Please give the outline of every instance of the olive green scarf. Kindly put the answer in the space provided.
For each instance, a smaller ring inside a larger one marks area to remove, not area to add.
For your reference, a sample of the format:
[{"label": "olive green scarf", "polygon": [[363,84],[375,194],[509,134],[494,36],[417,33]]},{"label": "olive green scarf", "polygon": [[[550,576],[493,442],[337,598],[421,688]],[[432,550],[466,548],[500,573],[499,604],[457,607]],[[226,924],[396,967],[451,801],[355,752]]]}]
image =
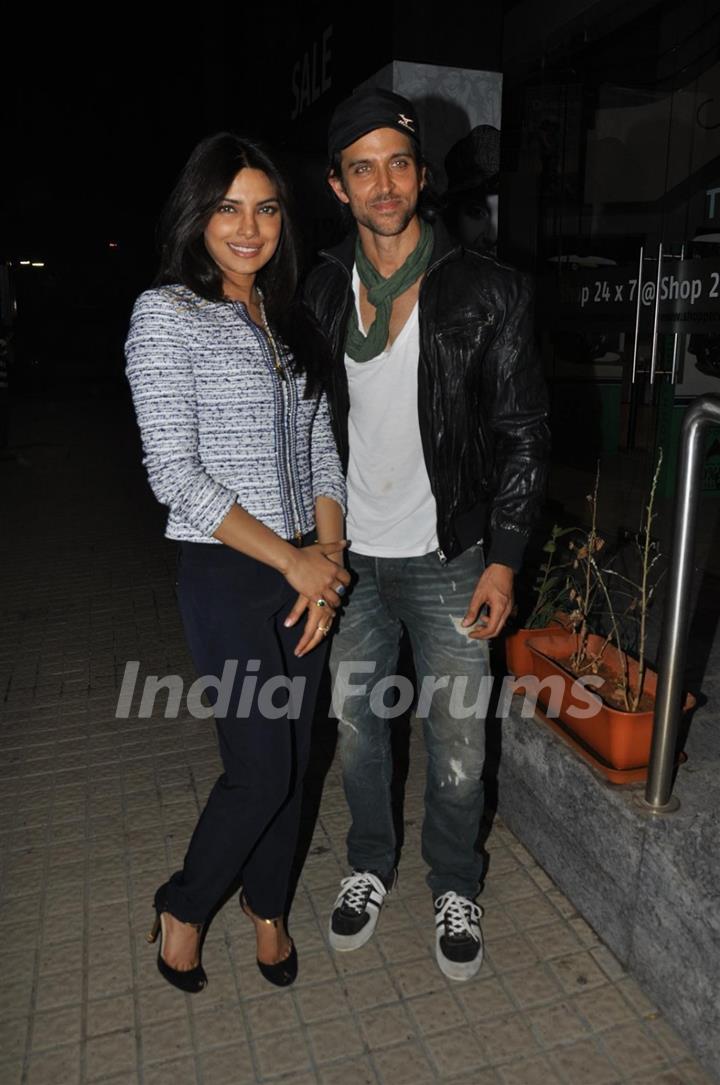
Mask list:
[{"label": "olive green scarf", "polygon": [[361,331],[356,306],[352,308],[348,325],[345,349],[350,358],[357,362],[365,362],[379,355],[387,344],[393,301],[404,292],[423,274],[429,263],[433,242],[433,232],[428,223],[421,221],[420,226],[421,230],[419,242],[402,265],[387,279],[381,276],[365,255],[358,236],[355,251],[355,262],[360,280],[366,288],[368,301],[376,310],[376,316],[365,337]]}]

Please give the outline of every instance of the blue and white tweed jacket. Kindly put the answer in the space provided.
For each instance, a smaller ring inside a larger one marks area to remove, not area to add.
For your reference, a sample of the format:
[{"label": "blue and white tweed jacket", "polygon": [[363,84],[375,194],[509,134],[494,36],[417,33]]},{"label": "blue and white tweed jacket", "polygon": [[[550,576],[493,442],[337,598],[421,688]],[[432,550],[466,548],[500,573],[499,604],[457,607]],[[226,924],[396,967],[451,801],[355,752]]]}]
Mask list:
[{"label": "blue and white tweed jacket", "polygon": [[344,477],[331,429],[326,398],[303,400],[304,378],[292,375],[283,350],[284,380],[277,372],[268,338],[252,321],[241,302],[209,302],[181,284],[145,291],[136,300],[125,347],[128,377],[143,444],[145,468],[156,499],[170,508],[165,535],[170,539],[216,543],[213,534],[235,502],[287,540],[314,529],[314,500],[320,495],[332,498],[345,509],[346,494]]}]

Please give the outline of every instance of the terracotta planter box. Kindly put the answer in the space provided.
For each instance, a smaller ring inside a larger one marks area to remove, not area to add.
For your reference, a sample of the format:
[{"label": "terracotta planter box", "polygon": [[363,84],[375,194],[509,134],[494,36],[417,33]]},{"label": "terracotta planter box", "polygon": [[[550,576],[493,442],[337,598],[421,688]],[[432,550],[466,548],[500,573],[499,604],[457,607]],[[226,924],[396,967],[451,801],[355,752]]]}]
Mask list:
[{"label": "terracotta planter box", "polygon": [[556,618],[549,626],[536,628],[520,628],[509,634],[505,640],[505,647],[506,665],[509,673],[515,676],[520,676],[533,674],[533,660],[528,647],[528,642],[537,637],[555,633],[565,635],[562,619]]},{"label": "terracotta planter box", "polygon": [[[572,688],[577,676],[569,670],[569,661],[577,643],[574,634],[550,632],[527,639],[527,650],[532,662],[530,672],[540,680],[556,677],[564,679],[557,718],[570,733],[612,767],[623,770],[644,767],[649,761],[653,726],[654,707],[639,712],[628,712],[599,699],[596,710],[588,711],[588,695],[595,690],[590,685],[585,694],[576,695]],[[603,654],[603,663],[612,671],[619,672],[620,657],[614,646],[608,645]],[[657,672],[647,669],[643,691],[653,703],[657,685]],[[590,653],[598,652],[604,642],[600,636],[592,635],[587,639]],[[687,694],[682,710],[686,712],[695,706],[695,697]],[[538,698],[545,709],[548,705],[550,692],[541,690]],[[631,682],[637,674],[637,661],[630,659],[629,664]]]}]

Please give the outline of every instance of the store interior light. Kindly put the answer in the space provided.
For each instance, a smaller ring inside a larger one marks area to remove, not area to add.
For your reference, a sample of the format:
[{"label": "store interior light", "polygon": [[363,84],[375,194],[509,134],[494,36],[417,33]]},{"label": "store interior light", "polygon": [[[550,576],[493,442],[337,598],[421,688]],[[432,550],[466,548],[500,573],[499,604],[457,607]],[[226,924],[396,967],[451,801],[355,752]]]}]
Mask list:
[{"label": "store interior light", "polygon": [[31,261],[27,260],[23,260],[19,261],[20,266],[30,266]]},{"label": "store interior light", "polygon": [[30,265],[33,267],[37,267],[41,268],[45,266],[45,263],[40,261],[35,261]]}]

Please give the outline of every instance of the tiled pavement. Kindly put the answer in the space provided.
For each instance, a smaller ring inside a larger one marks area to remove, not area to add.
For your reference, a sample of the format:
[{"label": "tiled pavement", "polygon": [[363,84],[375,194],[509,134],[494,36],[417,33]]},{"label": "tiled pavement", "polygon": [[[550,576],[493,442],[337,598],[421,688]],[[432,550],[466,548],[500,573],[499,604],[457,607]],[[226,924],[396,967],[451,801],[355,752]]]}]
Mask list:
[{"label": "tiled pavement", "polygon": [[172,589],[172,548],[160,538],[160,518],[144,489],[125,409],[61,405],[15,419],[22,460],[0,463],[5,516],[0,551],[3,586],[0,634],[0,829],[3,895],[0,911],[0,1081],[2,1085],[104,1082],[120,1085],[249,1085],[254,1082],[409,1085],[440,1081],[484,1085],[594,1085],[600,1083],[699,1085],[708,1081],[671,1027],[497,818],[487,843],[491,866],[482,897],[487,955],[480,979],[463,985],[447,982],[434,964],[432,915],[418,844],[422,808],[423,749],[413,736],[405,798],[406,838],[398,889],[388,898],[375,939],[360,951],[339,957],[329,952],[325,932],[328,911],[342,873],[347,816],[335,762],[326,771],[333,724],[321,723],[311,790],[323,792],[291,916],[291,929],[300,950],[300,975],[294,988],[279,993],[264,982],[254,965],[251,926],[231,899],[208,932],[204,960],[211,982],[200,996],[184,996],[165,984],[155,970],[155,949],[144,942],[154,888],[179,862],[198,811],[219,767],[209,722],[138,717],[114,717],[125,661],[140,660],[140,674],[192,673],[182,640]]}]

